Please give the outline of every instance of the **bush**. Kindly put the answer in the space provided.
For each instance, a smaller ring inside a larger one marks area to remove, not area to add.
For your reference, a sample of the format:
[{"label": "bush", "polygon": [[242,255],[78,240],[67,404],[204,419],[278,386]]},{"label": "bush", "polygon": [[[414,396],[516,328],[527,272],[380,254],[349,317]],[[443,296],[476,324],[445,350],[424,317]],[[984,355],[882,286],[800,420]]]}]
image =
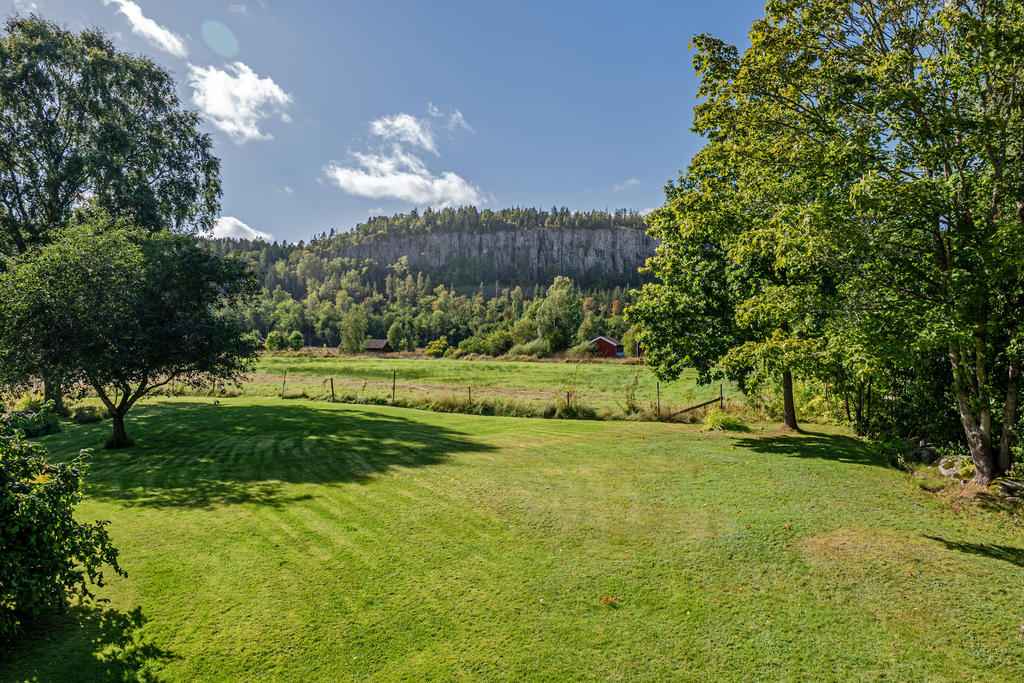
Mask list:
[{"label": "bush", "polygon": [[551,347],[548,341],[542,338],[538,338],[526,344],[522,345],[521,355],[528,355],[540,358],[545,358],[550,356],[552,352]]},{"label": "bush", "polygon": [[72,422],[79,425],[89,424],[99,422],[109,416],[106,410],[92,405],[86,405],[84,406],[78,406],[72,409],[71,416]]},{"label": "bush", "polygon": [[486,347],[490,356],[500,356],[506,354],[513,345],[513,340],[512,333],[507,329],[503,328],[499,328],[488,334],[486,338]]},{"label": "bush", "polygon": [[42,411],[45,402],[42,396],[34,394],[25,394],[17,403],[15,409],[16,412],[30,412],[37,413]]},{"label": "bush", "polygon": [[430,342],[426,345],[424,353],[428,356],[438,358],[442,357],[449,348],[449,345],[446,336],[442,336],[437,339]]},{"label": "bush", "polygon": [[584,342],[569,349],[567,353],[567,357],[580,359],[581,358],[588,358],[592,357],[596,354],[597,350],[595,345],[588,342]]},{"label": "bush", "polygon": [[32,438],[52,433],[59,431],[59,418],[56,412],[54,401],[49,401],[41,405],[38,411],[25,410],[12,412],[0,418],[0,436],[12,435],[16,430],[21,432],[25,437]]},{"label": "bush", "polygon": [[736,416],[726,413],[718,408],[710,410],[705,419],[704,426],[705,430],[718,431],[749,432],[750,428],[743,420]]},{"label": "bush", "polygon": [[489,355],[489,350],[486,340],[478,336],[474,336],[463,340],[458,346],[459,357],[469,354]]},{"label": "bush", "polygon": [[277,331],[276,330],[270,332],[267,336],[265,344],[268,350],[283,350],[287,345],[287,341],[288,341],[283,332]]},{"label": "bush", "polygon": [[81,499],[81,483],[86,470],[85,452],[68,464],[50,464],[45,459],[47,452],[42,445],[27,441],[18,435],[0,438],[0,548],[4,549],[0,557],[0,641],[16,634],[24,622],[46,610],[64,608],[71,597],[90,598],[89,584],[103,585],[102,565],[110,565],[117,574],[126,575],[117,564],[118,551],[112,544],[105,527],[108,522],[78,523],[73,518],[73,508]]},{"label": "bush", "polygon": [[508,350],[507,355],[510,357],[520,357],[526,355],[525,350],[525,344],[515,344]]},{"label": "bush", "polygon": [[305,339],[301,332],[297,331],[292,331],[287,340],[288,347],[294,351],[299,351],[303,349],[305,345]]}]

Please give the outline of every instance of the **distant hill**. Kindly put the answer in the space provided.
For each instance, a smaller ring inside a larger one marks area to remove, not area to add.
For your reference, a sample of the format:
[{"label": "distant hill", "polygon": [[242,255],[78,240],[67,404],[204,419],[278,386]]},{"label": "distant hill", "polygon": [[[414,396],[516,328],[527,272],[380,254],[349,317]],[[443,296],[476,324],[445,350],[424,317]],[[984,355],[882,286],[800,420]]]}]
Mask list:
[{"label": "distant hill", "polygon": [[[517,208],[494,211],[466,207],[375,217],[350,232],[323,234],[306,243],[271,245],[246,242],[222,245],[225,251],[266,252],[259,260],[267,267],[280,258],[296,264],[295,251],[312,253],[325,260],[343,259],[361,263],[373,262],[382,269],[405,258],[411,272],[422,272],[437,282],[460,287],[474,287],[482,282],[529,286],[550,282],[556,274],[569,276],[583,288],[605,289],[639,284],[643,279],[636,270],[654,253],[656,241],[646,234],[642,215],[632,211],[601,212],[571,212],[567,209],[538,210]],[[276,283],[267,282],[268,290]]]}]

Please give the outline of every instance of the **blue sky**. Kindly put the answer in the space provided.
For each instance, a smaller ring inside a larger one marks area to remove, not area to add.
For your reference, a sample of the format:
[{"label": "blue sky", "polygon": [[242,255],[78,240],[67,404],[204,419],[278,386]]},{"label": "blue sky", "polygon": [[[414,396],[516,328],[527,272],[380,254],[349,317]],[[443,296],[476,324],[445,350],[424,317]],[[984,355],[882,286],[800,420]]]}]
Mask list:
[{"label": "blue sky", "polygon": [[100,26],[121,49],[148,55],[175,75],[183,103],[201,110],[223,163],[223,234],[261,233],[293,242],[330,229],[347,230],[377,213],[393,213],[417,207],[474,204],[484,208],[523,206],[645,210],[661,204],[663,183],[678,173],[702,144],[689,130],[696,86],[687,45],[694,34],[707,32],[742,45],[751,22],[762,13],[762,2],[746,0],[635,2],[570,1],[466,2],[259,0],[4,0],[8,13],[33,11],[75,29]]}]

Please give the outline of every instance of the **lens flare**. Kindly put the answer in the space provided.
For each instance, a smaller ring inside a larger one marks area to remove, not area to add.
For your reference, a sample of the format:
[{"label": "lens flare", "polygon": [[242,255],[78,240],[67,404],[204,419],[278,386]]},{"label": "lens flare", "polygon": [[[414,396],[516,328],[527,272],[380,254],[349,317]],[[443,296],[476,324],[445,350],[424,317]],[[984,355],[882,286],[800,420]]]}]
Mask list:
[{"label": "lens flare", "polygon": [[223,57],[230,58],[238,54],[239,48],[239,44],[238,40],[232,31],[226,25],[214,20],[209,20],[202,23],[201,28],[201,33],[204,41],[212,50]]}]

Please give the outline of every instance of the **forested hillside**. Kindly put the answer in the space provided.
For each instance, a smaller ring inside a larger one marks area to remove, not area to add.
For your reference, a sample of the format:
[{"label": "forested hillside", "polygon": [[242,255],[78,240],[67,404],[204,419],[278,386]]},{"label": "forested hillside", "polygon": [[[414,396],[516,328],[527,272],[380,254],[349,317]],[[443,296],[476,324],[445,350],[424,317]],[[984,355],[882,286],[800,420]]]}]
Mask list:
[{"label": "forested hillside", "polygon": [[572,212],[567,209],[507,209],[495,211],[467,207],[376,217],[347,233],[325,232],[308,242],[286,243],[222,239],[211,241],[219,253],[236,255],[254,266],[263,285],[263,296],[245,313],[249,325],[261,332],[299,330],[309,344],[338,345],[356,303],[365,315],[366,335],[384,338],[397,322],[402,330],[404,347],[421,346],[444,335],[454,345],[479,333],[513,325],[560,275],[570,279],[593,319],[587,329],[610,335],[626,332],[622,312],[629,288],[643,281],[638,269],[654,253],[655,241],[646,234],[642,215],[636,212]]}]

